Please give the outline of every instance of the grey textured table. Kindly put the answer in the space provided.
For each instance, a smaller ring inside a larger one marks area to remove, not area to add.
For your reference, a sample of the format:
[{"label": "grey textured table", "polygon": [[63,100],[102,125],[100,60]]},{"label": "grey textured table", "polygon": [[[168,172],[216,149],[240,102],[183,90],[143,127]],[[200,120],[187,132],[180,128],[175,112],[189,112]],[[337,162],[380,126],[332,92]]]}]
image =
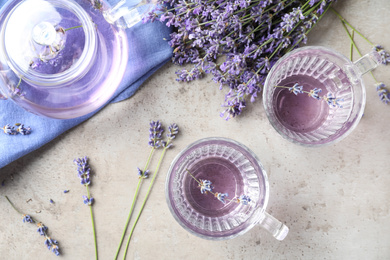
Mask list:
[{"label": "grey textured table", "polygon": [[[219,115],[225,92],[220,90],[210,77],[187,84],[175,82],[177,67],[169,63],[150,78],[131,99],[110,105],[89,120],[69,131],[40,149],[0,169],[0,181],[4,179],[4,186],[0,186],[0,195],[8,195],[17,207],[45,223],[54,239],[59,240],[63,259],[94,259],[94,251],[89,211],[81,202],[85,189],[79,183],[72,160],[88,154],[93,172],[91,191],[96,200],[94,208],[100,259],[113,259],[137,183],[136,168],[144,166],[149,150],[147,145],[149,121],[161,119],[165,124],[176,122],[182,130],[173,149],[168,151],[142,216],[134,233],[128,254],[129,259],[390,259],[390,159],[390,142],[387,134],[390,120],[390,106],[379,102],[371,75],[364,75],[367,91],[367,105],[363,119],[353,133],[338,144],[314,149],[301,147],[282,139],[269,124],[260,100],[250,105],[242,117],[225,122]],[[268,172],[271,190],[268,211],[289,226],[291,232],[283,242],[277,241],[257,226],[241,237],[229,241],[213,242],[201,239],[188,233],[177,224],[170,213],[165,200],[164,185],[169,164],[180,150],[195,140],[211,136],[220,136],[234,139],[246,145],[256,153]],[[55,256],[46,249],[35,227],[22,223],[21,218],[4,199],[0,199],[0,259],[48,259]],[[390,0],[339,0],[335,8],[371,40],[390,49]],[[330,11],[309,36],[309,44],[330,47],[344,54],[349,55],[350,42],[340,22]],[[390,85],[390,67],[382,66],[375,71],[376,77]],[[364,52],[371,50],[363,40],[358,41]],[[66,189],[71,190],[66,195],[62,192]]]}]

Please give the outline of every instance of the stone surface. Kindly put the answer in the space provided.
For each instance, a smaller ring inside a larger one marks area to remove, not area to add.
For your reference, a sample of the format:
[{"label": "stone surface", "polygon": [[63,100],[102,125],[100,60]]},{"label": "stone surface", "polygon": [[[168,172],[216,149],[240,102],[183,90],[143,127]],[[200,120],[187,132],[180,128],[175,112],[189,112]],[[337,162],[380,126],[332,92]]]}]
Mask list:
[{"label": "stone surface", "polygon": [[[147,81],[134,97],[122,102],[110,105],[89,120],[62,135],[50,143],[0,170],[0,181],[4,180],[4,186],[0,186],[0,196],[7,195],[20,210],[30,214],[47,225],[51,236],[59,241],[63,259],[94,259],[93,237],[89,209],[81,202],[86,189],[78,183],[73,158],[89,155],[93,172],[91,192],[96,200],[94,208],[100,259],[113,259],[121,236],[137,183],[136,167],[144,167],[148,153],[148,125],[151,120],[162,120],[166,125],[174,121],[180,126],[181,132],[175,143],[175,147],[167,152],[149,199],[130,243],[128,259],[390,259],[390,173],[390,142],[387,135],[390,118],[390,108],[379,101],[371,75],[364,75],[367,91],[367,104],[364,117],[352,134],[337,144],[320,148],[306,148],[288,142],[280,137],[267,121],[260,99],[250,106],[241,117],[226,122],[219,117],[225,91],[221,91],[209,77],[187,84],[175,82],[177,66],[167,64]],[[199,138],[220,136],[234,139],[246,145],[256,153],[267,170],[270,182],[270,198],[267,210],[291,228],[285,241],[277,241],[258,226],[234,240],[214,242],[192,236],[176,223],[167,206],[165,198],[165,179],[170,163],[181,149]],[[48,259],[53,256],[45,247],[34,226],[22,223],[21,218],[3,198],[0,202],[0,259]],[[379,43],[390,50],[390,0],[339,0],[335,7],[346,19],[375,43]],[[340,22],[330,11],[309,36],[309,44],[330,47],[348,56],[351,45]],[[390,69],[383,66],[375,71],[376,78],[390,84]],[[355,36],[363,53],[371,49],[367,43]],[[146,193],[146,184],[141,190],[140,199]],[[157,156],[152,163],[151,170],[156,167]],[[62,192],[69,188],[69,193]]]}]

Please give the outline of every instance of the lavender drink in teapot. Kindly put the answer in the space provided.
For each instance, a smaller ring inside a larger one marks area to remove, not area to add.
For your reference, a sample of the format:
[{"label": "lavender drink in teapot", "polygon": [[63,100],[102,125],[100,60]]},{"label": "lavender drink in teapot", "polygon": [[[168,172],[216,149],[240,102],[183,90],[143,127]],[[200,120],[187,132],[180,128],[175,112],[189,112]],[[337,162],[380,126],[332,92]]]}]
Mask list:
[{"label": "lavender drink in teapot", "polygon": [[[111,98],[121,81],[125,72],[128,61],[128,42],[127,35],[124,29],[132,26],[141,20],[142,14],[154,3],[138,1],[138,6],[133,3],[124,1],[117,4],[123,8],[113,7],[105,0],[96,0],[92,1],[82,0],[9,0],[0,11],[0,97],[11,99],[20,106],[33,113],[49,117],[63,119],[79,117],[94,111],[103,105]],[[116,19],[107,21],[105,17],[107,12],[115,13],[119,8],[122,15],[116,15]],[[128,5],[124,10],[123,4]]]}]

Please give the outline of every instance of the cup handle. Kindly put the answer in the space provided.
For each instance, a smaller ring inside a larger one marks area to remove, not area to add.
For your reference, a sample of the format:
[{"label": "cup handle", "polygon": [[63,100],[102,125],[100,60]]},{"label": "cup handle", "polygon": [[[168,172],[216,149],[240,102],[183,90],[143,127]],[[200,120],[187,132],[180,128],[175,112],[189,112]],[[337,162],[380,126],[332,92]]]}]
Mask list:
[{"label": "cup handle", "polygon": [[287,235],[289,231],[289,228],[281,222],[271,215],[266,212],[263,213],[263,218],[257,223],[270,233],[278,240],[283,240]]}]

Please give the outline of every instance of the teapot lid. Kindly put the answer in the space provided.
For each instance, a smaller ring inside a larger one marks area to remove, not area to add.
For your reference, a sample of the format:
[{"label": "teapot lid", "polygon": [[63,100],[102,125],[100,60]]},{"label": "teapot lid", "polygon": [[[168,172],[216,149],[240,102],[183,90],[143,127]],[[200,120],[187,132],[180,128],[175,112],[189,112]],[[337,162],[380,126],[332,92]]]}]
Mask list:
[{"label": "teapot lid", "polygon": [[96,52],[96,30],[94,25],[89,16],[82,7],[72,0],[24,0],[14,7],[9,13],[3,26],[1,36],[2,52],[12,70],[21,78],[31,83],[46,86],[51,86],[68,82],[76,79],[83,75],[89,70]]}]

